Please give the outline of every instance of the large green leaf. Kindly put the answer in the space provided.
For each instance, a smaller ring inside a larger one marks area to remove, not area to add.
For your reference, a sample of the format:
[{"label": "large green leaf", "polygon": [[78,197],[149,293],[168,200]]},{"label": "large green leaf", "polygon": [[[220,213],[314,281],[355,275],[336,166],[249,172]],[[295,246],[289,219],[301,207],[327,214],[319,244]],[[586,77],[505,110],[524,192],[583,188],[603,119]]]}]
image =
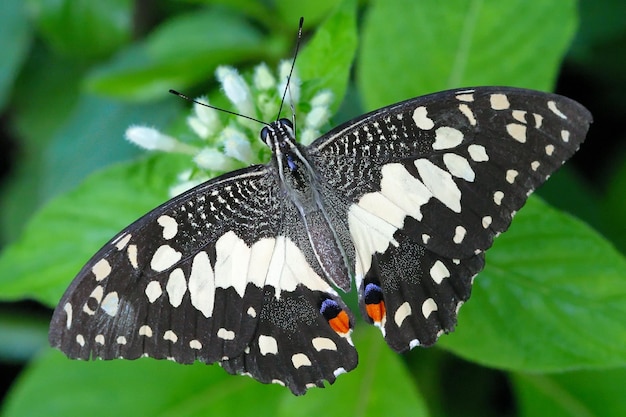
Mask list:
[{"label": "large green leaf", "polygon": [[85,262],[109,239],[135,219],[167,199],[168,188],[185,165],[189,163],[186,158],[174,157],[170,155],[157,155],[135,162],[117,165],[92,175],[78,188],[54,200],[33,217],[20,239],[8,246],[0,256],[0,297],[4,300],[14,300],[31,297],[53,307],[66,287]]},{"label": "large green leaf", "polygon": [[531,371],[553,371],[614,366],[624,366],[626,362],[626,289],[626,260],[604,239],[582,223],[551,208],[537,199],[530,199],[515,219],[509,231],[499,238],[487,255],[487,267],[476,279],[472,298],[460,311],[457,332],[441,339],[440,344],[463,357],[478,363],[503,369]]},{"label": "large green leaf", "polygon": [[132,33],[132,26],[133,2],[129,0],[28,0],[27,3],[43,36],[58,52],[82,59],[105,56],[112,52],[121,45],[130,40]]},{"label": "large green leaf", "polygon": [[316,30],[315,34],[298,59],[298,65],[302,79],[310,83],[306,87],[314,92],[324,89],[330,89],[335,95],[335,100],[332,104],[332,109],[336,110],[340,105],[347,88],[351,67],[356,51],[357,46],[356,17],[355,12],[356,0],[343,0],[325,22]]},{"label": "large green leaf", "polygon": [[626,386],[626,369],[621,368],[612,370],[571,372],[552,375],[515,374],[513,380],[520,411],[518,415],[522,417],[548,416],[553,417],[623,417],[626,413],[626,402],[624,398],[624,386]]},{"label": "large green leaf", "polygon": [[0,61],[0,109],[3,109],[13,87],[13,83],[17,77],[20,67],[27,56],[32,35],[23,1],[19,0],[3,0],[2,13],[0,13],[0,25],[3,29],[0,32],[0,49],[2,52],[2,58]]},{"label": "large green leaf", "polygon": [[446,1],[428,0],[381,0],[374,2],[366,15],[357,73],[359,86],[367,108],[374,108],[426,93],[464,86],[489,85],[507,85],[547,90],[552,89],[560,62],[574,33],[576,22],[575,0],[450,0]]},{"label": "large green leaf", "polygon": [[160,26],[143,42],[124,50],[110,63],[95,70],[87,80],[87,86],[90,91],[105,95],[137,100],[145,100],[166,95],[169,88],[182,89],[198,82],[212,79],[212,72],[218,65],[229,64],[262,57],[276,52],[263,39],[259,31],[241,17],[218,8],[214,8],[181,15],[170,19]]}]

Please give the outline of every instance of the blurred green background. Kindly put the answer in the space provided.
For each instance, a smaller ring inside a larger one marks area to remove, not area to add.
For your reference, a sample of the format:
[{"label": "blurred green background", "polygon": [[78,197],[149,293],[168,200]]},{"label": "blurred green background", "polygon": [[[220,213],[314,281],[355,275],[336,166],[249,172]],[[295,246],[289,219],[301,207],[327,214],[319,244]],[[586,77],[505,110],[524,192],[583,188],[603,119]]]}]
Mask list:
[{"label": "blurred green background", "polygon": [[[626,128],[626,3],[620,0],[448,0],[323,0],[294,2],[290,0],[138,0],[4,0],[0,13],[0,248],[0,380],[3,396],[1,416],[132,415],[136,416],[291,415],[534,416],[626,416],[626,260]],[[295,399],[286,389],[228,375],[216,366],[183,366],[151,360],[78,363],[47,347],[47,325],[53,306],[78,270],[105,241],[131,221],[167,198],[167,187],[188,162],[162,155],[150,157],[123,139],[124,130],[131,124],[149,125],[171,134],[180,133],[190,106],[166,92],[172,88],[194,95],[219,95],[214,69],[228,63],[245,73],[262,61],[274,69],[279,61],[292,56],[299,16],[305,17],[303,50],[298,65],[305,97],[322,88],[332,89],[336,97],[331,127],[367,111],[404,99],[449,88],[478,85],[510,85],[557,92],[582,102],[594,114],[594,123],[581,151],[538,192],[487,256],[488,267],[477,279],[472,299],[461,311],[457,331],[429,350],[416,349],[403,357],[390,352],[377,331],[358,322],[354,336],[361,360],[357,370],[339,378],[334,386]]]}]

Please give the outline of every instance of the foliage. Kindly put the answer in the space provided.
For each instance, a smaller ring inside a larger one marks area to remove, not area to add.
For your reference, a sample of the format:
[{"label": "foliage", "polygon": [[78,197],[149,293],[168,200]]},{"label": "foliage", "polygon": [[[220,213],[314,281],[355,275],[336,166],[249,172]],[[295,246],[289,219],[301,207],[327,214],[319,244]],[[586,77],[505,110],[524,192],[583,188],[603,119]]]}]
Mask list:
[{"label": "foliage", "polygon": [[[450,1],[374,0],[357,5],[355,0],[303,2],[301,10],[288,0],[267,2],[202,0],[187,3],[164,1],[148,6],[145,2],[6,0],[0,21],[13,30],[0,33],[4,59],[0,66],[0,104],[11,114],[10,133],[20,141],[16,164],[0,195],[0,232],[6,246],[0,256],[0,300],[7,302],[33,300],[52,308],[78,269],[113,234],[167,198],[168,189],[190,162],[177,154],[142,155],[121,137],[131,123],[154,126],[174,135],[184,131],[184,104],[166,93],[169,88],[208,95],[213,103],[225,104],[211,75],[218,65],[236,65],[246,74],[262,60],[274,69],[280,59],[291,57],[299,15],[305,15],[305,43],[298,62],[303,94],[309,98],[324,87],[335,94],[333,124],[381,106],[429,92],[469,85],[511,85],[546,90],[554,89],[564,59],[602,86],[606,81],[596,62],[607,63],[601,51],[626,36],[624,19],[613,19],[603,27],[601,16],[619,15],[617,2],[583,2],[579,13],[575,0]],[[411,415],[454,416],[515,414],[522,416],[623,415],[626,404],[618,389],[626,383],[626,260],[619,250],[626,251],[623,189],[626,182],[624,151],[617,146],[604,166],[592,166],[593,175],[575,171],[570,164],[542,189],[543,200],[533,196],[487,255],[487,268],[477,277],[472,298],[461,310],[457,330],[429,350],[417,349],[402,357],[389,351],[378,331],[358,322],[354,335],[361,361],[356,371],[340,377],[333,387],[296,398],[279,386],[264,386],[243,377],[231,377],[216,366],[183,366],[151,360],[80,363],[66,360],[63,355],[45,346],[36,356],[30,352],[44,344],[47,323],[0,314],[0,361],[29,360],[5,398],[1,416],[134,415],[179,416],[210,415]],[[623,75],[626,56],[617,56],[606,71]],[[511,397],[502,411],[492,397],[509,388]],[[592,132],[580,154],[597,149],[592,142],[605,140]],[[599,132],[609,119],[593,107]],[[573,98],[595,100],[585,91],[571,90]],[[614,82],[626,93],[625,79]],[[32,355],[26,359],[15,352],[20,350]]]}]

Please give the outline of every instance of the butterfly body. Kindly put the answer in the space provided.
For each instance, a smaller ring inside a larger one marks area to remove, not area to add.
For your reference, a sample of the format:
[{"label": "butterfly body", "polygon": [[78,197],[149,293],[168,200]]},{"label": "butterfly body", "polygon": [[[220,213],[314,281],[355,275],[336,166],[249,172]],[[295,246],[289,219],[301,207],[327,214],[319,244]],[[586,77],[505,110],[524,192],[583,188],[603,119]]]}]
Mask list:
[{"label": "butterfly body", "polygon": [[67,290],[54,313],[50,329],[50,342],[72,358],[135,358],[147,356],[184,363],[218,363],[230,373],[247,374],[260,381],[284,384],[298,395],[357,366],[357,354],[350,337],[355,318],[338,294],[356,286],[362,317],[380,328],[388,344],[398,352],[433,344],[441,334],[453,330],[459,307],[469,298],[473,277],[484,267],[484,254],[498,234],[506,230],[528,195],[580,147],[592,118],[582,105],[561,96],[520,89],[497,87],[481,87],[438,93],[405,101],[367,114],[334,129],[306,147],[296,143],[291,124],[283,119],[268,125],[260,135],[273,152],[271,162],[236,171],[207,182],[163,204],[129,226],[94,255]]}]

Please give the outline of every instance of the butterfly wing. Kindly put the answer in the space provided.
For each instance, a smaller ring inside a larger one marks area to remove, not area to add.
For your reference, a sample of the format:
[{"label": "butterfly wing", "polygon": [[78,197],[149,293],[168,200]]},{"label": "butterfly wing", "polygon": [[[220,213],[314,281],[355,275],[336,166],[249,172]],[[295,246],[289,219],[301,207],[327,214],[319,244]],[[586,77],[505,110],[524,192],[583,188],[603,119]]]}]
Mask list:
[{"label": "butterfly wing", "polygon": [[[302,394],[309,385],[322,385],[324,379],[333,382],[340,372],[356,367],[357,357],[350,340],[351,320],[344,305],[314,265],[308,240],[293,214],[294,208],[280,196],[275,174],[269,166],[255,166],[229,174],[208,182],[173,199],[142,217],[107,243],[82,269],[63,296],[51,320],[49,342],[71,358],[133,359],[144,356],[190,364],[196,361],[222,364],[229,372],[247,374],[263,382],[284,383],[295,393]],[[337,307],[334,316],[324,311],[323,304],[332,301]],[[333,325],[340,312],[345,328]],[[306,339],[300,334],[306,330],[319,339]]]},{"label": "butterfly wing", "polygon": [[458,308],[469,297],[473,277],[484,265],[483,252],[491,246],[494,238],[507,229],[514,215],[522,206],[530,193],[540,185],[578,149],[591,123],[591,114],[579,104],[562,96],[515,88],[484,87],[442,92],[410,100],[372,112],[335,129],[317,140],[308,148],[322,178],[334,223],[342,223],[340,229],[348,228],[355,249],[353,262],[363,317],[381,328],[389,345],[397,351],[434,343],[441,333],[450,331],[454,327]]}]

